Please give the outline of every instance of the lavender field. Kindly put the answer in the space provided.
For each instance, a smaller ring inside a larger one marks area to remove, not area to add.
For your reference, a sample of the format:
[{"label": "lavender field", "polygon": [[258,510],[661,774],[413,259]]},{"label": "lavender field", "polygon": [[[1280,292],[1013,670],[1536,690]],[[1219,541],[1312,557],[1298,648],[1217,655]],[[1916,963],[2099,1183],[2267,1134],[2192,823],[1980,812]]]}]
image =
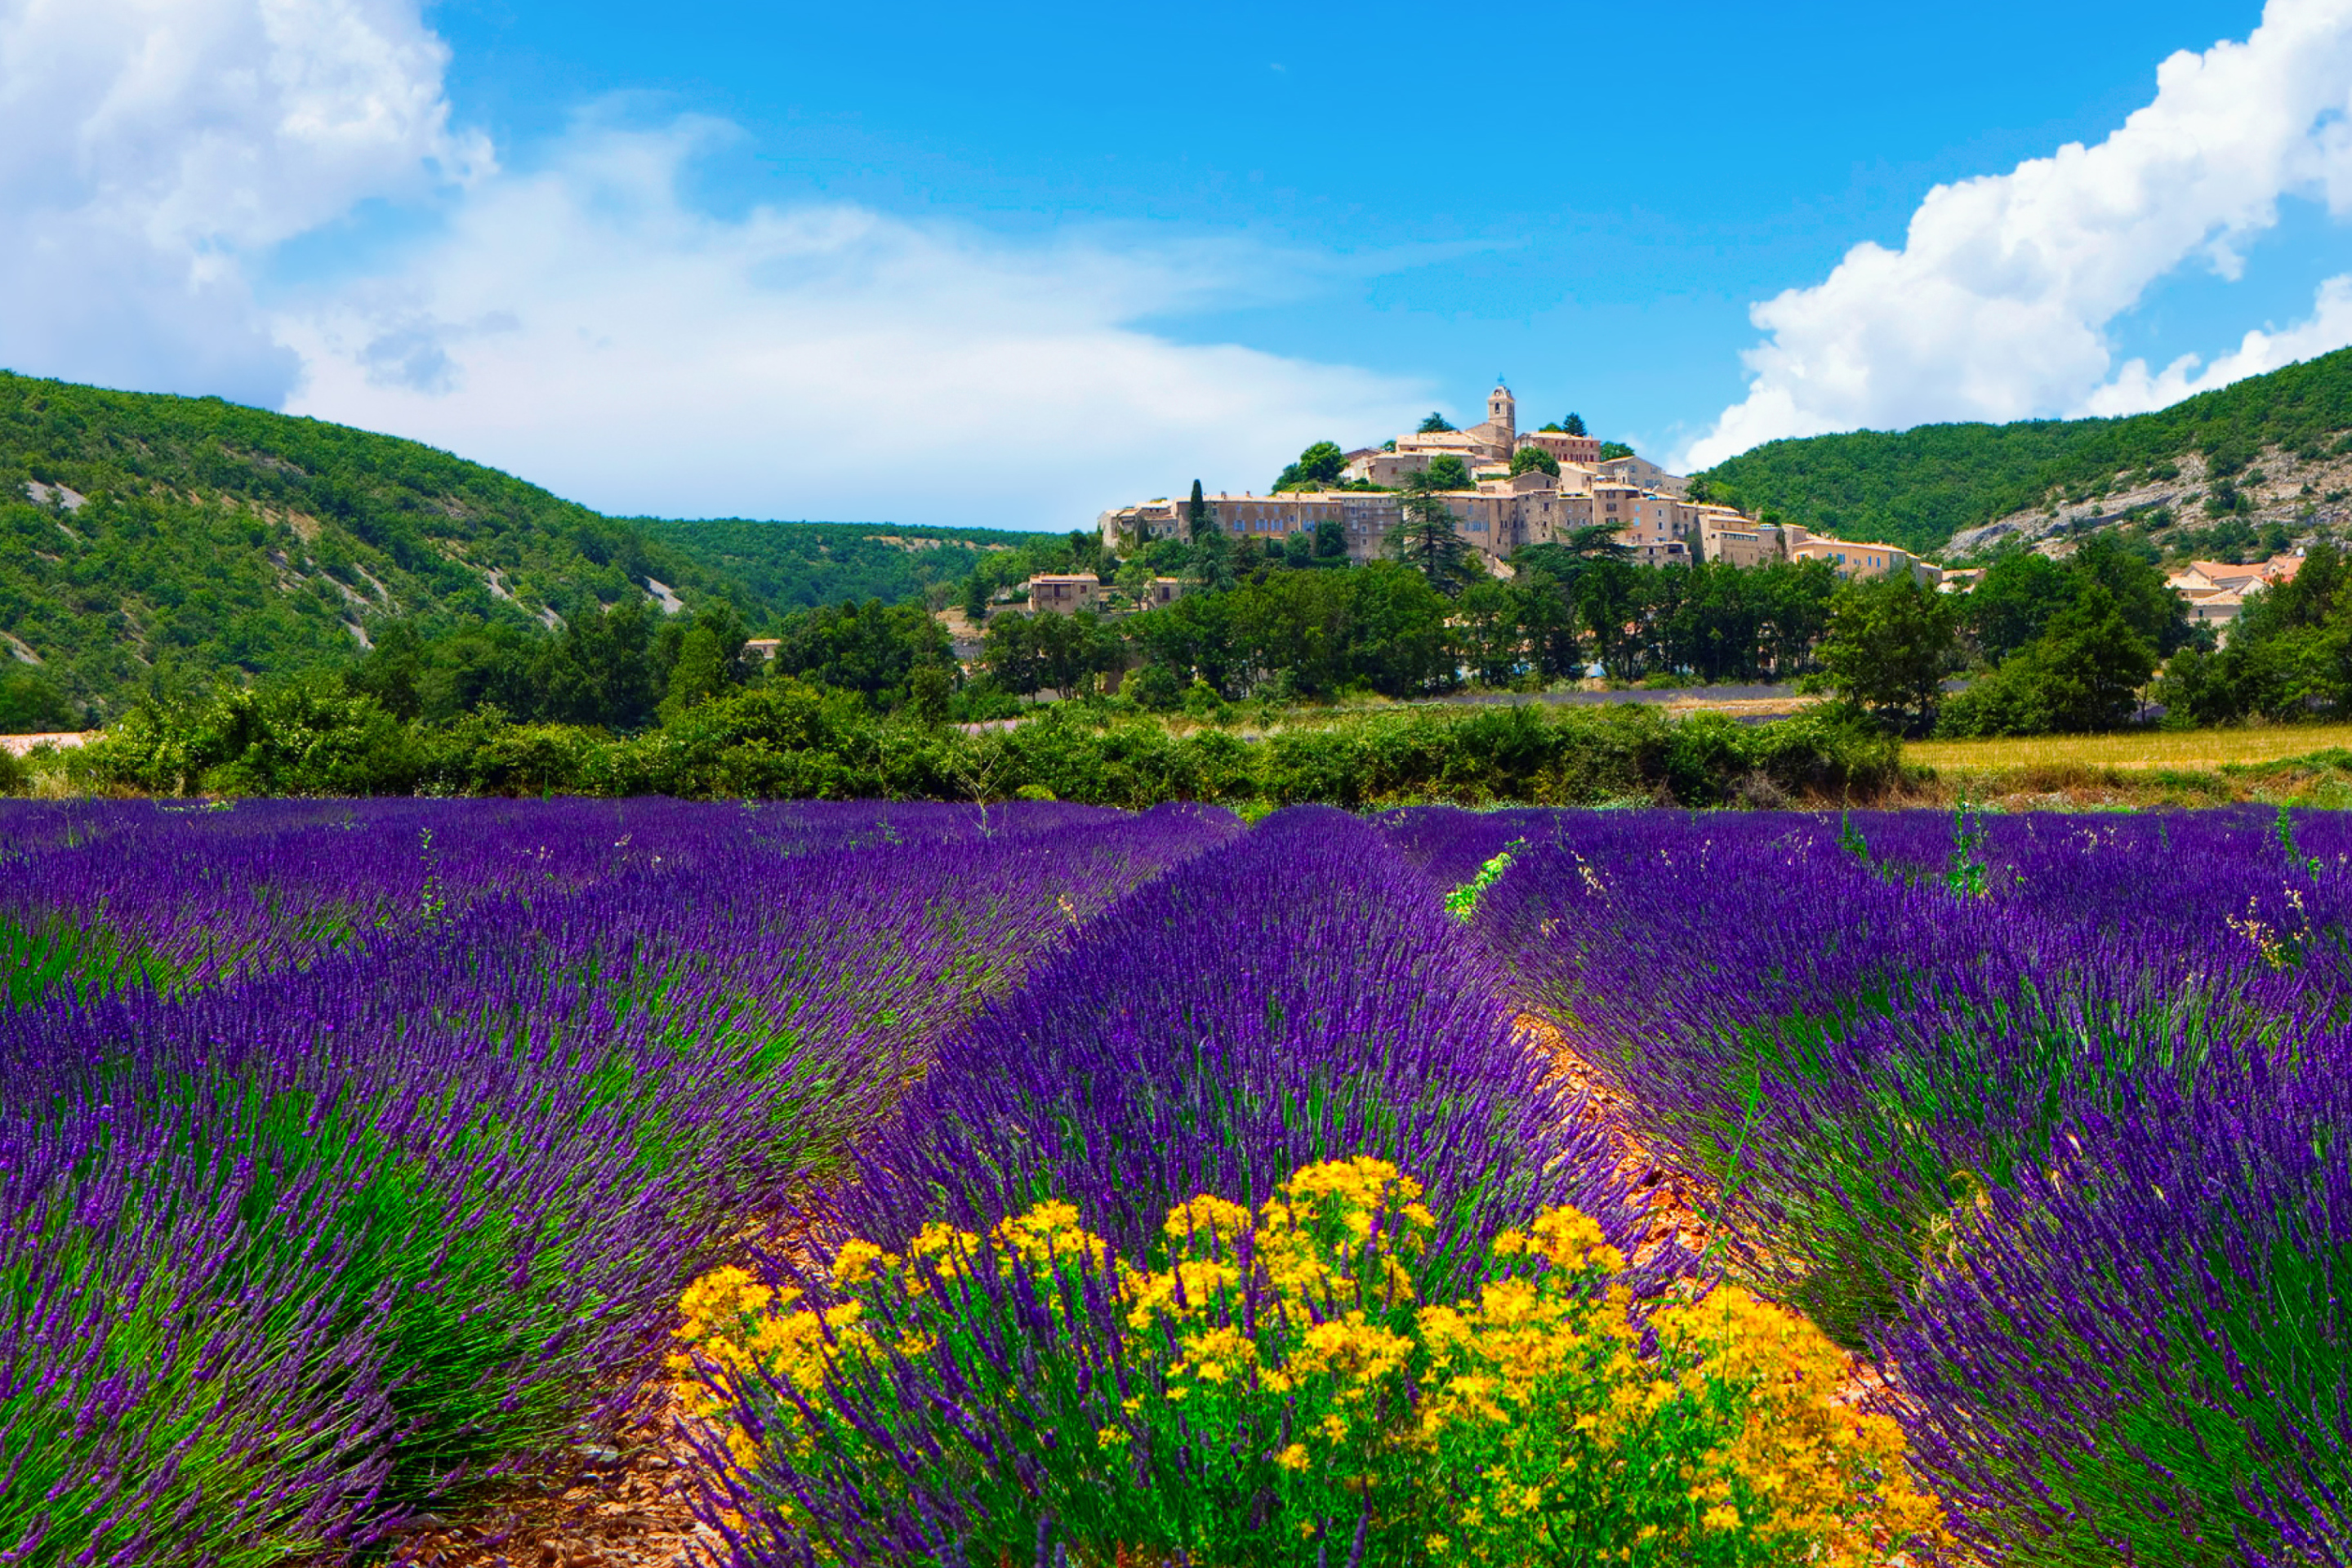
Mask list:
[{"label": "lavender field", "polygon": [[677,1423],[711,1563],[751,1564],[2335,1563],[2352,1556],[2352,1354],[2340,1277],[2352,1242],[2351,833],[2334,817],[2247,811],[2124,816],[1286,810],[1251,826],[1211,808],[390,802],[0,806],[0,1563],[239,1564],[416,1560],[412,1543],[649,1410]]}]

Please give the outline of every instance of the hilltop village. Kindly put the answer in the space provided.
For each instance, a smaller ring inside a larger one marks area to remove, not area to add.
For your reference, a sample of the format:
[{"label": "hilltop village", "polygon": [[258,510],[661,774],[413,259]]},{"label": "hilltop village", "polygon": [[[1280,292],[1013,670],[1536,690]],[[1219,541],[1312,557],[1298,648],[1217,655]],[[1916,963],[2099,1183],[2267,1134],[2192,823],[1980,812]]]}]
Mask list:
[{"label": "hilltop village", "polygon": [[[1933,585],[1938,570],[1899,547],[1818,537],[1802,527],[1759,521],[1733,508],[1691,498],[1689,481],[1627,451],[1604,457],[1601,440],[1557,426],[1520,432],[1513,393],[1499,383],[1487,396],[1486,421],[1465,429],[1426,428],[1344,454],[1337,477],[1318,488],[1280,488],[1269,494],[1220,492],[1202,496],[1207,521],[1235,539],[1283,541],[1336,521],[1344,531],[1349,557],[1360,563],[1379,557],[1402,519],[1404,487],[1434,477],[1461,536],[1499,574],[1508,574],[1508,557],[1524,546],[1567,542],[1593,528],[1608,528],[1628,560],[1649,567],[1704,562],[1751,568],[1782,561],[1827,560],[1842,576],[1864,577],[1905,571]],[[1190,499],[1160,499],[1103,512],[1097,522],[1106,548],[1126,552],[1157,539],[1188,539],[1192,529]]]}]

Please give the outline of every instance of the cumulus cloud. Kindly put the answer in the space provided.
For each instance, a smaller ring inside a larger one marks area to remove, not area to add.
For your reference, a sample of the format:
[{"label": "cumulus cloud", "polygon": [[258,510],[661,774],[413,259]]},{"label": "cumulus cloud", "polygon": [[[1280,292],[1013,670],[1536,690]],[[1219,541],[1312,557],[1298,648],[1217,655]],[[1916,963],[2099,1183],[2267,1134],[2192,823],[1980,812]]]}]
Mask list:
[{"label": "cumulus cloud", "polygon": [[2276,224],[2282,197],[2321,198],[2338,216],[2352,208],[2352,0],[2270,0],[2260,26],[2245,39],[2174,55],[2158,68],[2156,98],[2095,148],[2074,142],[2007,173],[1934,188],[1913,215],[1902,249],[1856,245],[1821,285],[1786,291],[1750,312],[1768,338],[1744,357],[1753,375],[1747,394],[1681,457],[1701,468],[1764,441],[1850,428],[2155,406],[2177,387],[2191,390],[2352,341],[2352,322],[2336,282],[2323,289],[2312,321],[2274,336],[2256,333],[2200,376],[2186,361],[2153,376],[2138,363],[2113,374],[2105,328],[2161,278],[2193,261],[2236,278],[2247,242]]},{"label": "cumulus cloud", "polygon": [[23,371],[274,403],[290,388],[300,368],[251,294],[249,264],[269,247],[335,218],[366,197],[408,195],[480,174],[489,160],[484,142],[453,132],[441,83],[447,50],[423,26],[413,0],[7,0],[0,5],[0,213],[10,239],[0,250],[0,363]]},{"label": "cumulus cloud", "polygon": [[[688,120],[656,132],[615,130],[591,118],[526,170],[502,170],[485,139],[456,128],[442,82],[449,56],[412,0],[0,0],[0,365],[141,389],[210,393],[424,438],[609,510],[1073,527],[1106,505],[1190,484],[1261,484],[1310,439],[1395,426],[1429,395],[1425,387],[1230,346],[1180,344],[1137,324],[1313,280],[1295,258],[1129,232],[1027,244],[829,204],[711,217],[680,195],[680,171],[720,128]],[[374,200],[404,205],[425,234],[318,293],[271,292],[265,281],[275,249]]]},{"label": "cumulus cloud", "polygon": [[2125,415],[2165,406],[2187,397],[2352,344],[2352,274],[2327,279],[2318,289],[2312,317],[2276,333],[2258,329],[2246,331],[2237,351],[2220,356],[2200,371],[2200,356],[2184,354],[2152,376],[2144,359],[2129,360],[2107,384],[2095,390],[2084,402],[2080,412],[2099,416]]},{"label": "cumulus cloud", "polygon": [[694,211],[677,187],[703,129],[690,124],[657,132],[583,128],[548,167],[480,182],[454,209],[444,231],[378,283],[287,316],[282,331],[307,368],[291,409],[415,436],[539,479],[605,510],[672,515],[736,513],[1066,528],[1089,524],[1101,507],[1190,485],[1263,483],[1308,441],[1328,433],[1392,428],[1426,392],[1361,373],[1225,346],[1181,346],[1130,323],[1264,287],[1281,261],[1250,249],[1084,239],[1032,247],[838,205],[760,210],[724,221]]}]

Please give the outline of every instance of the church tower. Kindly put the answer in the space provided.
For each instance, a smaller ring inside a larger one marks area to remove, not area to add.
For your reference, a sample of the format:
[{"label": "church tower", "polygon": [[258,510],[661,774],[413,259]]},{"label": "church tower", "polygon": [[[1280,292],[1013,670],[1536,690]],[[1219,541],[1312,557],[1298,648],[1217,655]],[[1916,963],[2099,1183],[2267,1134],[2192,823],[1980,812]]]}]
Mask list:
[{"label": "church tower", "polygon": [[1508,388],[1499,381],[1487,400],[1487,423],[1498,433],[1500,444],[1507,453],[1516,446],[1516,401]]}]

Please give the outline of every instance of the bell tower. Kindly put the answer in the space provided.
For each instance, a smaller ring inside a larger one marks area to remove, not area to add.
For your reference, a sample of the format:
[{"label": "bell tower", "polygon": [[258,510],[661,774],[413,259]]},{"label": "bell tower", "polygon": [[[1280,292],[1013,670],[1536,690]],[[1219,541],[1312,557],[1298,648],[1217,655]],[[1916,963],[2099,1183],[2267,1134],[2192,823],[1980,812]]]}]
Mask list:
[{"label": "bell tower", "polygon": [[1500,443],[1507,452],[1516,445],[1516,400],[1499,376],[1497,384],[1487,400],[1487,423],[1499,433]]}]

